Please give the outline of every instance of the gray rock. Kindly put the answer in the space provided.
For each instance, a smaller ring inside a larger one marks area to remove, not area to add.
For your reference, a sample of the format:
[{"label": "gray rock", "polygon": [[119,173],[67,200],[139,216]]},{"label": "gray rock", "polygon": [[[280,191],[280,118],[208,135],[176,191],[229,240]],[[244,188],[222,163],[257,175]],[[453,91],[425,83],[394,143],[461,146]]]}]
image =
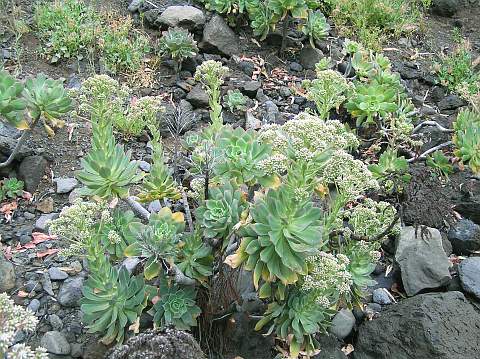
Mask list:
[{"label": "gray rock", "polygon": [[[15,147],[17,140],[21,135],[21,131],[20,131],[6,123],[0,121],[0,163],[7,159],[10,154]],[[16,160],[20,160],[29,155],[32,154],[32,150],[26,146],[22,146],[15,158]]]},{"label": "gray rock", "polygon": [[391,304],[392,302],[391,298],[389,296],[384,288],[378,288],[374,290],[372,294],[373,296],[373,301],[378,304],[385,305]]},{"label": "gray rock", "polygon": [[20,179],[24,181],[26,191],[31,192],[31,193],[35,192],[42,178],[45,173],[46,168],[48,164],[47,160],[42,156],[30,156],[25,158],[24,158],[19,167],[18,171],[18,175]]},{"label": "gray rock", "polygon": [[467,102],[456,94],[450,94],[442,99],[442,100],[438,102],[437,106],[440,111],[450,110],[454,110],[456,109],[467,105]]},{"label": "gray rock", "polygon": [[15,287],[15,283],[16,277],[13,264],[6,259],[4,257],[0,252],[0,293],[3,292],[7,291]]},{"label": "gray rock", "polygon": [[187,101],[195,108],[203,108],[208,107],[209,102],[209,98],[207,93],[205,91],[200,84],[197,84],[191,89],[186,98]]},{"label": "gray rock", "polygon": [[42,214],[37,220],[35,224],[35,230],[44,232],[47,228],[48,224],[49,221],[54,219],[58,217],[58,214],[54,213],[50,213],[48,214]]},{"label": "gray rock", "polygon": [[70,345],[65,337],[61,332],[55,331],[49,331],[44,334],[40,341],[40,345],[46,349],[48,353],[60,355],[66,355],[70,354],[71,350]]},{"label": "gray rock", "polygon": [[142,160],[143,161],[138,161],[139,167],[142,171],[146,172],[150,172],[151,167],[150,163],[147,162]]},{"label": "gray rock", "polygon": [[329,328],[329,332],[336,336],[337,338],[342,340],[346,338],[352,331],[356,321],[355,317],[351,310],[345,309],[341,309],[334,317]]},{"label": "gray rock", "polygon": [[48,272],[44,272],[43,274],[42,281],[42,286],[44,291],[51,296],[54,296],[53,288],[51,280],[48,274]]},{"label": "gray rock", "polygon": [[81,358],[83,355],[83,345],[78,343],[75,343],[71,344],[71,357],[76,358]]},{"label": "gray rock", "polygon": [[75,178],[58,178],[53,181],[57,183],[56,184],[57,188],[56,193],[61,194],[63,194],[71,192],[78,184],[78,180]]},{"label": "gray rock", "polygon": [[451,17],[456,14],[459,8],[460,4],[461,3],[457,0],[432,0],[431,7],[431,11],[435,14],[441,16],[447,17]]},{"label": "gray rock", "polygon": [[300,51],[299,56],[299,61],[303,68],[308,69],[314,69],[316,64],[323,58],[324,58],[324,55],[321,50],[315,48],[309,47],[305,47]]},{"label": "gray rock", "polygon": [[131,13],[134,13],[138,11],[140,7],[144,0],[132,0],[128,7],[128,11]]},{"label": "gray rock", "polygon": [[73,204],[76,200],[82,197],[80,190],[80,188],[77,188],[70,192],[68,199],[69,204]]},{"label": "gray rock", "polygon": [[55,314],[51,314],[49,317],[49,320],[50,324],[55,331],[61,331],[63,327],[63,323],[59,316]]},{"label": "gray rock", "polygon": [[303,71],[303,66],[300,64],[296,62],[291,62],[289,66],[290,70],[295,72],[299,72]]},{"label": "gray rock", "polygon": [[279,90],[279,93],[281,97],[286,98],[290,96],[291,94],[291,89],[285,86],[281,86]]},{"label": "gray rock", "polygon": [[170,6],[157,18],[156,22],[162,27],[181,27],[185,28],[189,30],[193,30],[201,28],[205,23],[205,16],[203,12],[199,9],[192,6]]},{"label": "gray rock", "polygon": [[30,310],[34,313],[38,312],[37,311],[40,307],[40,301],[34,297],[27,307]]},{"label": "gray rock", "polygon": [[255,98],[256,95],[262,84],[258,81],[247,81],[240,84],[240,86],[241,92],[250,97],[251,98]]},{"label": "gray rock", "polygon": [[280,113],[278,108],[276,104],[269,100],[270,101],[266,101],[264,105],[266,109],[265,121],[270,124],[271,123],[276,123],[280,116]]},{"label": "gray rock", "polygon": [[449,262],[442,245],[442,237],[439,231],[434,228],[425,227],[425,229],[418,228],[418,232],[413,226],[403,227],[399,238],[395,255],[395,259],[400,266],[403,285],[408,296],[412,296],[423,290],[438,288],[447,284],[451,277],[449,271]]},{"label": "gray rock", "polygon": [[50,277],[51,280],[55,281],[59,281],[67,279],[70,276],[65,272],[56,267],[52,267],[48,269],[48,273]]},{"label": "gray rock", "polygon": [[129,257],[125,259],[124,259],[121,265],[122,267],[126,268],[129,273],[132,274],[135,269],[140,262],[141,262],[139,258],[137,257]]},{"label": "gray rock", "polygon": [[471,221],[467,219],[461,219],[450,228],[447,235],[450,242],[452,244],[453,252],[458,255],[468,255],[475,251],[480,250],[480,226]]},{"label": "gray rock", "polygon": [[341,349],[343,345],[341,341],[336,338],[335,336],[326,334],[322,334],[318,339],[320,346],[319,344],[320,349],[320,353],[312,357],[312,359],[348,359]]},{"label": "gray rock", "polygon": [[377,319],[365,322],[359,327],[357,341],[354,345],[355,349],[355,359],[425,359],[430,358],[443,359],[478,358],[478,344],[480,340],[480,315],[460,292],[447,292],[445,293],[431,293],[419,295],[402,301],[398,304],[386,307]]},{"label": "gray rock", "polygon": [[160,211],[162,207],[162,206],[159,200],[151,201],[148,207],[148,211],[151,213],[156,213]]},{"label": "gray rock", "polygon": [[211,52],[215,52],[225,56],[237,55],[240,51],[238,46],[239,42],[239,38],[234,32],[226,23],[224,19],[216,13],[205,26],[203,33],[203,39],[200,46],[204,51]]},{"label": "gray rock", "polygon": [[462,261],[458,267],[458,271],[461,284],[464,291],[475,296],[478,299],[480,299],[480,257],[471,257]]},{"label": "gray rock", "polygon": [[69,307],[73,307],[78,306],[78,302],[82,297],[82,290],[84,279],[81,277],[75,277],[67,279],[60,288],[57,298],[58,302],[63,306]]}]

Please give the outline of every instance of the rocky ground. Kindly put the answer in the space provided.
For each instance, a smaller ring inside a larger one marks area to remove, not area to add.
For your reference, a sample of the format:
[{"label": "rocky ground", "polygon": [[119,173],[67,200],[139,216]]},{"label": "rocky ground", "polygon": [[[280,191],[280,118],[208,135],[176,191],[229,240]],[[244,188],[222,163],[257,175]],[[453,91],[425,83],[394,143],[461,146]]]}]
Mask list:
[{"label": "rocky ground", "polygon": [[[339,358],[374,359],[477,358],[480,339],[480,191],[480,180],[457,168],[447,183],[434,178],[422,163],[412,166],[413,179],[402,213],[405,226],[396,243],[384,243],[385,260],[374,272],[377,285],[371,288],[363,310],[342,310],[334,318],[329,336],[321,337],[323,351],[315,358]],[[52,358],[101,358],[106,350],[82,325],[78,302],[87,272],[82,259],[66,259],[57,253],[61,244],[44,233],[46,220],[56,217],[62,208],[74,200],[78,184],[73,172],[80,168],[80,159],[89,148],[89,127],[86,123],[71,122],[51,140],[38,130],[21,152],[13,166],[0,173],[0,177],[15,176],[25,181],[26,190],[33,195],[19,200],[15,206],[1,208],[0,233],[3,253],[0,257],[0,292],[8,291],[16,302],[31,309],[41,321],[35,334],[16,340],[46,347]],[[331,56],[341,70],[347,68],[342,61],[342,39],[333,35],[319,44],[319,49],[303,48],[293,42],[286,58],[277,58],[279,34],[272,34],[259,47],[245,28],[235,33],[220,16],[211,14],[178,0],[158,1],[144,15],[152,39],[159,37],[159,29],[179,24],[189,27],[200,41],[201,54],[184,65],[180,80],[176,80],[168,63],[160,66],[150,81],[136,90],[143,95],[164,94],[196,114],[195,128],[208,122],[208,99],[201,87],[193,82],[192,74],[197,64],[206,59],[222,60],[232,71],[223,92],[237,87],[249,98],[254,109],[246,118],[226,117],[226,122],[244,124],[255,127],[263,123],[282,123],[313,104],[291,90],[290,85],[314,76],[313,67],[323,56]],[[452,28],[459,27],[478,55],[480,50],[479,5],[436,0],[432,13],[415,36],[390,43],[385,50],[404,81],[422,119],[433,119],[445,127],[450,127],[459,109],[467,103],[438,85],[430,69],[437,53],[453,46]],[[262,304],[248,299],[253,290],[250,280],[240,272],[232,286],[244,303],[244,310],[232,318],[237,325],[228,328],[224,336],[227,357],[250,359],[273,358],[272,338],[265,338],[253,331],[254,322],[248,314]],[[68,88],[77,88],[88,74],[83,63],[49,64],[37,54],[38,43],[31,33],[24,40],[21,77],[43,72],[55,78],[65,77]],[[20,133],[0,123],[0,159],[7,155]],[[425,141],[422,151],[446,141],[449,135],[434,127],[424,127],[421,131]],[[146,138],[125,143],[134,150],[134,157],[149,167],[150,153]],[[0,51],[8,66],[16,66],[17,62],[11,39],[7,36],[0,45]],[[130,11],[138,17],[136,5],[110,0],[105,6],[113,6],[120,12]],[[27,15],[31,4],[24,2]],[[422,226],[431,227],[428,236]]]}]

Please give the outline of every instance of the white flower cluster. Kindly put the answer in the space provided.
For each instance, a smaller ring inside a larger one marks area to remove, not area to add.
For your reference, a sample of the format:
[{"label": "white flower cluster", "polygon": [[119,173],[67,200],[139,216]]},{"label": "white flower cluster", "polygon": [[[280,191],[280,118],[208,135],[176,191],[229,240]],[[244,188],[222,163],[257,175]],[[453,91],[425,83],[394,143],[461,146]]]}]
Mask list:
[{"label": "white flower cluster", "polygon": [[365,163],[359,160],[355,160],[352,155],[349,154],[342,150],[338,150],[333,153],[331,157],[320,171],[320,180],[325,184],[333,184],[336,186],[340,193],[346,196],[348,200],[352,200],[361,195],[366,191],[372,189],[374,190],[379,189],[379,184],[368,169]]},{"label": "white flower cluster", "polygon": [[[343,218],[347,219],[355,234],[362,237],[373,238],[387,229],[394,219],[397,212],[395,208],[388,203],[383,201],[377,202],[369,198],[367,198],[360,204],[344,212]],[[400,221],[395,224],[390,233],[395,235],[400,233]]]},{"label": "white flower cluster", "polygon": [[317,304],[327,307],[332,304],[342,295],[349,293],[353,282],[352,277],[347,268],[349,263],[349,258],[342,254],[335,255],[328,253],[322,251],[317,255],[306,258],[310,268],[308,275],[305,276],[302,286],[302,290],[311,292],[315,295]]},{"label": "white flower cluster", "polygon": [[228,67],[223,66],[221,62],[212,60],[207,60],[197,67],[194,77],[195,81],[199,81],[206,85],[210,85],[211,86],[216,84],[220,84],[223,82],[223,78],[227,75],[229,71]]},{"label": "white flower cluster", "polygon": [[[150,126],[157,127],[157,114],[165,111],[165,108],[161,105],[162,101],[161,97],[157,96],[147,96],[131,101],[126,118],[126,122],[134,126],[141,127],[140,132],[145,126]],[[139,132],[139,131],[131,131],[134,132]]]},{"label": "white flower cluster", "polygon": [[202,198],[205,188],[205,179],[202,177],[196,177],[191,180],[190,184],[191,192],[189,192],[190,196],[198,200],[198,199]]},{"label": "white flower cluster", "polygon": [[362,241],[358,241],[354,242],[354,246],[353,249],[356,256],[366,258],[364,257],[369,257],[369,258],[371,262],[375,262],[379,261],[381,257],[381,253],[377,250],[380,246],[380,242],[368,242],[361,240]]},{"label": "white flower cluster", "polygon": [[275,153],[269,157],[265,159],[260,161],[257,165],[258,169],[260,169],[266,175],[280,174],[286,172],[287,170],[288,157],[281,153]]},{"label": "white flower cluster", "polygon": [[68,240],[70,242],[69,247],[62,251],[62,254],[66,256],[81,255],[84,251],[87,244],[90,239],[94,234],[94,226],[97,222],[100,214],[107,219],[105,211],[108,211],[105,203],[95,202],[85,202],[78,198],[70,207],[64,208],[57,219],[48,222],[48,226],[49,232]]},{"label": "white flower cluster", "polygon": [[34,351],[29,347],[23,344],[17,344],[12,346],[15,334],[20,331],[31,331],[35,330],[38,320],[33,313],[29,310],[17,305],[8,297],[6,293],[2,293],[0,296],[0,358],[17,359],[48,359],[45,348],[38,348]]}]

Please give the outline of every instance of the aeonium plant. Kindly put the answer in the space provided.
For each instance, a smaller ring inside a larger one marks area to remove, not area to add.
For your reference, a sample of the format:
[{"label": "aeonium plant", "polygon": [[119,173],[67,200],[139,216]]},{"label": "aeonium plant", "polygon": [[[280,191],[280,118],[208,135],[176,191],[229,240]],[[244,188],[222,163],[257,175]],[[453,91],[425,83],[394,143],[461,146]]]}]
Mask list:
[{"label": "aeonium plant", "polygon": [[48,78],[43,74],[39,74],[37,77],[27,79],[25,83],[21,83],[5,71],[0,71],[0,118],[4,119],[10,124],[23,132],[15,147],[6,161],[0,164],[0,168],[8,166],[12,162],[26,140],[32,130],[41,121],[49,137],[54,135],[53,127],[63,127],[64,123],[60,118],[72,109],[72,103],[61,81]]}]

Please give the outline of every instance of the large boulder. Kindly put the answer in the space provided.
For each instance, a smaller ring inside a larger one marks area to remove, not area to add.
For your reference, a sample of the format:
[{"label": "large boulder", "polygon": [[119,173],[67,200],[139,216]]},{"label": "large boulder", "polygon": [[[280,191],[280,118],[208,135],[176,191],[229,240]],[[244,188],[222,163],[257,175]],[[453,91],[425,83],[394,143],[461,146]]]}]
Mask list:
[{"label": "large boulder", "polygon": [[459,255],[468,255],[475,251],[480,250],[480,226],[471,221],[467,219],[461,219],[451,227],[448,233],[448,240],[452,243],[453,253]]},{"label": "large boulder", "polygon": [[354,359],[425,359],[429,358],[442,359],[478,358],[478,343],[480,343],[480,315],[466,299],[461,292],[447,292],[445,293],[431,293],[419,295],[405,300],[382,311],[378,319],[364,322],[360,327],[354,353]]},{"label": "large boulder", "polygon": [[471,257],[462,261],[462,262],[458,267],[458,271],[461,284],[464,291],[474,296],[480,300],[480,257]]},{"label": "large boulder", "polygon": [[435,14],[441,16],[447,17],[451,17],[456,14],[458,10],[460,5],[460,1],[458,0],[432,0],[431,7],[431,11]]},{"label": "large boulder", "polygon": [[205,23],[205,16],[203,12],[199,9],[192,6],[170,6],[166,8],[156,20],[155,22],[158,26],[163,28],[172,27],[182,27],[191,30],[201,29],[201,28]]},{"label": "large boulder", "polygon": [[0,293],[3,292],[7,291],[15,287],[15,283],[16,277],[13,264],[3,257],[3,256],[0,252]]},{"label": "large boulder", "polygon": [[228,56],[239,54],[239,38],[227,24],[223,18],[216,13],[205,26],[203,33],[203,40],[200,46],[205,52],[213,52]]},{"label": "large boulder", "polygon": [[302,49],[299,54],[299,61],[303,68],[310,69],[314,69],[316,64],[322,59],[325,57],[323,53],[320,49],[313,48],[307,46]]},{"label": "large boulder", "polygon": [[408,296],[412,296],[424,290],[439,288],[447,284],[451,278],[449,270],[450,263],[442,245],[442,236],[436,228],[407,226],[402,229],[398,242],[395,255],[395,259],[400,267],[402,280],[405,291]]},{"label": "large boulder", "polygon": [[82,291],[84,280],[82,277],[75,277],[65,280],[65,281],[60,288],[57,298],[58,302],[63,306],[68,307],[74,307],[79,305],[79,300],[83,297]]}]

